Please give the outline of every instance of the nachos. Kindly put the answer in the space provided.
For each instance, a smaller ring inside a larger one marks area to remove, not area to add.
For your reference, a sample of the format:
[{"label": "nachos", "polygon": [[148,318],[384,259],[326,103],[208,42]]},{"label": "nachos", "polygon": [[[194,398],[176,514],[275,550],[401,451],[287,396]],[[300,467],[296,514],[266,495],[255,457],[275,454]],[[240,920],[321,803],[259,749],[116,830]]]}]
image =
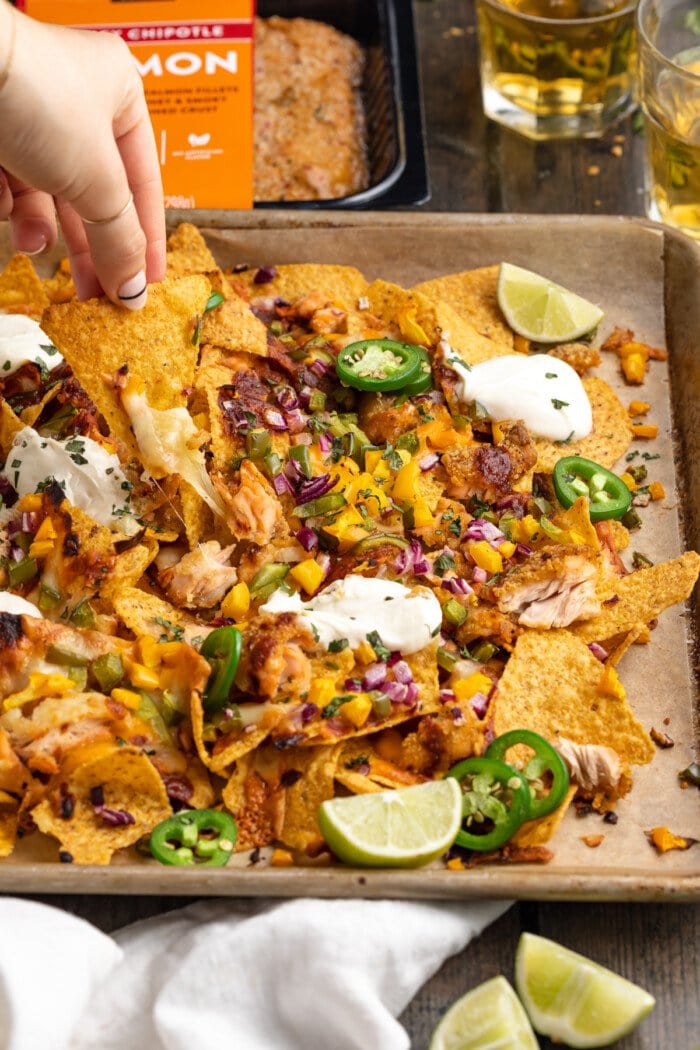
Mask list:
[{"label": "nachos", "polygon": [[[512,331],[497,307],[497,266],[437,279],[413,289],[366,279],[354,267],[306,265],[221,270],[196,228],[184,225],[170,238],[168,275],[141,312],[129,314],[105,300],[76,301],[67,265],[43,282],[20,256],[0,276],[0,524],[0,855],[8,855],[21,835],[48,835],[63,862],[106,864],[117,851],[147,844],[164,863],[224,863],[233,852],[271,848],[281,864],[331,856],[316,821],[319,805],[332,797],[408,787],[468,767],[466,851],[479,850],[478,825],[485,825],[499,859],[535,859],[574,797],[607,811],[634,785],[634,766],[652,761],[654,746],[627,696],[618,664],[627,646],[644,641],[663,610],[689,597],[700,569],[700,557],[691,552],[660,566],[621,557],[648,501],[664,495],[645,467],[618,467],[634,440],[645,440],[610,386],[592,372],[601,359],[591,340],[553,347],[534,346]],[[503,764],[516,778],[481,780],[474,760]]]}]

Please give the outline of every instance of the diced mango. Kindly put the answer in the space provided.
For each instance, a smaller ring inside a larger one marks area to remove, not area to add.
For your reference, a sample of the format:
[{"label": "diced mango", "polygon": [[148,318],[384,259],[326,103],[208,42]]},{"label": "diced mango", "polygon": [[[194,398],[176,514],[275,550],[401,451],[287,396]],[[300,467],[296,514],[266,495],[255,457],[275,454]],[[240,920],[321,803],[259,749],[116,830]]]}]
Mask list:
[{"label": "diced mango", "polygon": [[647,358],[643,355],[639,353],[632,353],[621,358],[621,365],[624,377],[629,384],[641,384],[644,380],[646,374],[647,362]]},{"label": "diced mango", "polygon": [[392,489],[392,495],[395,500],[403,502],[409,502],[415,498],[416,490],[416,484],[419,472],[418,462],[415,460],[411,460],[400,469],[396,476]]},{"label": "diced mango", "polygon": [[141,664],[150,669],[155,669],[159,667],[163,657],[162,648],[164,647],[156,641],[156,639],[149,635],[144,635],[139,638],[136,644],[136,653]]},{"label": "diced mango", "polygon": [[435,524],[435,518],[431,511],[425,499],[417,498],[413,506],[414,526],[417,528],[429,527]]},{"label": "diced mango", "polygon": [[346,702],[340,709],[340,715],[358,729],[365,724],[372,710],[372,700],[366,695],[362,694],[357,696],[354,700]]},{"label": "diced mango", "polygon": [[640,439],[655,439],[658,435],[658,425],[654,424],[642,424],[632,423],[631,427],[634,437]]},{"label": "diced mango", "polygon": [[310,558],[303,561],[297,564],[291,569],[289,574],[303,589],[308,595],[313,595],[320,585],[324,578],[324,570],[315,560]]},{"label": "diced mango", "polygon": [[34,537],[35,541],[55,540],[57,534],[50,517],[46,517],[41,523]]},{"label": "diced mango", "polygon": [[516,549],[516,545],[510,541],[507,540],[500,544],[498,549],[501,556],[507,558],[512,557]]},{"label": "diced mango", "polygon": [[337,695],[338,691],[335,681],[330,678],[320,678],[313,681],[309,690],[308,697],[308,702],[315,704],[318,708],[323,708]]},{"label": "diced mango", "polygon": [[116,702],[132,710],[137,710],[141,703],[141,697],[139,693],[125,688],[117,687],[111,691],[111,698]]},{"label": "diced mango", "polygon": [[664,826],[659,826],[654,828],[648,833],[652,843],[659,853],[664,853],[676,849],[685,850],[689,848],[690,844],[689,840],[670,831],[670,829]]},{"label": "diced mango", "polygon": [[287,850],[276,848],[273,852],[270,861],[271,866],[280,867],[291,867],[294,863],[293,855]]},{"label": "diced mango", "polygon": [[153,669],[127,659],[125,662],[128,677],[131,683],[138,689],[153,690],[158,689],[161,683],[158,673]]},{"label": "diced mango", "polygon": [[377,658],[374,650],[368,641],[363,640],[354,652],[355,658],[357,662],[366,665],[368,665],[375,662]]},{"label": "diced mango", "polygon": [[[368,449],[365,453],[364,460],[365,470],[371,474],[376,475],[378,467],[382,461],[383,451],[382,449]],[[386,476],[388,477],[390,472],[387,464],[384,464],[386,469]]]},{"label": "diced mango", "polygon": [[61,697],[75,689],[73,681],[65,675],[57,673],[30,672],[28,685],[22,690],[6,697],[3,703],[4,710],[8,711],[20,707],[25,703],[49,697]]},{"label": "diced mango", "polygon": [[540,527],[538,521],[531,515],[526,515],[521,519],[517,520],[512,523],[511,531],[514,539],[519,542],[526,544],[538,531]]},{"label": "diced mango", "polygon": [[19,501],[17,505],[17,510],[24,512],[34,512],[40,510],[42,506],[42,495],[39,493],[25,494]]},{"label": "diced mango", "polygon": [[627,413],[631,416],[639,416],[646,415],[650,410],[651,406],[649,403],[639,400],[631,400]]},{"label": "diced mango", "polygon": [[494,574],[502,571],[503,565],[502,558],[499,552],[493,549],[487,541],[483,540],[481,541],[475,541],[468,544],[468,550],[476,565],[487,572]]},{"label": "diced mango", "polygon": [[239,581],[230,590],[221,603],[221,612],[223,616],[230,617],[238,622],[246,616],[250,607],[250,593],[248,585],[245,581]]},{"label": "diced mango", "polygon": [[446,866],[448,870],[455,871],[462,871],[466,870],[463,862],[461,858],[457,856],[452,858],[446,862]]},{"label": "diced mango", "polygon": [[665,498],[666,493],[662,484],[657,481],[653,481],[649,486],[648,490],[652,500],[657,501]]},{"label": "diced mango", "polygon": [[626,696],[626,691],[620,680],[616,670],[612,665],[607,665],[604,670],[598,685],[598,693],[605,696],[620,700],[624,700]]},{"label": "diced mango", "polygon": [[29,556],[36,559],[45,558],[53,552],[55,544],[54,540],[48,540],[40,541],[34,540],[30,546],[29,552]]},{"label": "diced mango", "polygon": [[624,472],[624,473],[620,475],[620,479],[626,486],[630,491],[634,492],[637,486],[634,478],[628,472]]},{"label": "diced mango", "polygon": [[488,676],[481,672],[476,672],[465,679],[459,679],[454,683],[453,688],[456,697],[458,701],[462,701],[470,699],[478,693],[482,693],[488,697],[494,683]]}]

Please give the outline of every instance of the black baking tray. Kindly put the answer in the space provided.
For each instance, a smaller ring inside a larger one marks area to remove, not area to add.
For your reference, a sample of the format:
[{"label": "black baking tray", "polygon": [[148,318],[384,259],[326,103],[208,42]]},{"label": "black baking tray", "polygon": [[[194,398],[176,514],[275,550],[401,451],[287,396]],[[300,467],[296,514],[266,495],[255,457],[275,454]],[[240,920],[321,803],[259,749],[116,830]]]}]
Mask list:
[{"label": "black baking tray", "polygon": [[257,13],[261,16],[304,17],[324,22],[355,38],[365,50],[367,58],[362,90],[367,125],[370,184],[366,190],[344,197],[322,200],[271,202],[256,202],[256,209],[278,208],[281,204],[287,209],[381,208],[407,206],[425,202],[430,196],[428,179],[414,19],[411,0],[258,0]]}]

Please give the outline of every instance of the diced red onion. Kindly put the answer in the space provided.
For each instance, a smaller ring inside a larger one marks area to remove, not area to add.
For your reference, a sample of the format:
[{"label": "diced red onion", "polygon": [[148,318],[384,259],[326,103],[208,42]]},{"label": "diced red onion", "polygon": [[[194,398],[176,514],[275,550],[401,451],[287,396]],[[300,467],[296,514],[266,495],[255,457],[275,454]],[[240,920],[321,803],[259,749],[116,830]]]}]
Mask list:
[{"label": "diced red onion", "polygon": [[527,493],[511,493],[495,503],[495,507],[499,512],[506,511],[512,512],[515,517],[520,518],[524,516],[525,510],[529,497]]},{"label": "diced red onion", "polygon": [[365,672],[363,680],[363,688],[368,691],[376,689],[383,685],[386,680],[387,674],[386,665],[383,663],[376,663],[368,667]]},{"label": "diced red onion", "polygon": [[420,470],[424,472],[433,468],[439,461],[439,454],[435,452],[432,452],[422,458],[419,462]]},{"label": "diced red onion", "polygon": [[489,704],[489,699],[487,695],[481,692],[476,692],[470,699],[470,704],[477,717],[484,719],[487,712]]},{"label": "diced red onion", "polygon": [[407,697],[408,686],[395,681],[387,681],[383,687],[382,692],[389,697],[392,703],[404,703]]},{"label": "diced red onion", "polygon": [[0,475],[0,497],[2,497],[3,503],[6,508],[11,508],[17,501],[19,497],[16,491],[9,481],[5,476]]},{"label": "diced red onion", "polygon": [[406,687],[406,697],[404,703],[407,705],[413,706],[417,703],[419,694],[418,687],[415,682],[411,682]]},{"label": "diced red onion", "polygon": [[318,444],[322,453],[327,453],[331,451],[333,442],[333,436],[328,432],[324,432],[318,435]]},{"label": "diced red onion", "polygon": [[439,691],[439,698],[440,702],[444,703],[452,701],[456,699],[454,691],[446,688]]},{"label": "diced red onion", "polygon": [[323,378],[328,374],[332,366],[328,363],[316,357],[309,365],[309,370],[319,377]]},{"label": "diced red onion", "polygon": [[398,651],[393,651],[390,655],[386,662],[386,667],[392,667],[398,662],[402,659],[401,653]]},{"label": "diced red onion", "polygon": [[228,421],[234,425],[239,430],[245,430],[249,428],[251,424],[248,414],[239,401],[232,399],[228,399],[221,402],[221,407]]},{"label": "diced red onion", "polygon": [[283,410],[288,411],[298,408],[299,404],[299,400],[296,393],[292,387],[286,385],[275,391],[275,397],[278,403]]},{"label": "diced red onion", "polygon": [[297,503],[301,504],[315,500],[328,493],[338,481],[338,475],[332,478],[326,473],[306,480],[301,483],[298,488],[296,498]]},{"label": "diced red onion", "polygon": [[294,444],[299,445],[310,446],[313,442],[312,436],[308,433],[302,432],[294,435]]},{"label": "diced red onion", "polygon": [[616,604],[620,601],[620,597],[617,593],[608,599],[604,600],[602,604],[608,606]]},{"label": "diced red onion", "polygon": [[517,553],[523,556],[528,556],[532,555],[533,551],[530,547],[519,542],[516,545],[516,553]]},{"label": "diced red onion", "polygon": [[487,580],[488,576],[487,571],[477,566],[474,566],[472,573],[472,578],[475,583],[481,584],[485,584]]},{"label": "diced red onion", "polygon": [[365,776],[369,774],[371,770],[370,764],[367,762],[363,762],[354,768],[354,772],[360,775],[364,775]]},{"label": "diced red onion", "polygon": [[104,805],[104,790],[102,785],[98,785],[90,789],[90,800],[93,807],[100,807]]},{"label": "diced red onion", "polygon": [[473,594],[474,593],[473,589],[466,580],[460,577],[450,577],[452,578],[442,580],[442,587],[454,594],[465,595]]},{"label": "diced red onion", "polygon": [[329,575],[331,564],[330,555],[326,552],[322,552],[317,555],[316,560],[322,569],[324,574],[324,580]]},{"label": "diced red onion", "polygon": [[129,812],[122,809],[117,810],[104,806],[95,806],[95,813],[100,816],[104,824],[110,827],[126,826],[135,824],[135,817]]},{"label": "diced red onion", "polygon": [[306,476],[303,471],[300,462],[294,458],[290,457],[284,468],[284,473],[293,486],[295,486],[301,481],[306,480]]},{"label": "diced red onion", "polygon": [[297,434],[304,430],[307,422],[307,419],[298,407],[289,411],[285,412],[285,418],[286,424],[284,429],[288,429],[290,433]]},{"label": "diced red onion", "polygon": [[604,662],[608,659],[608,653],[603,646],[596,642],[588,643],[588,647],[591,652],[599,661]]},{"label": "diced red onion", "polygon": [[450,709],[450,713],[454,723],[457,725],[463,724],[465,717],[463,712],[459,706],[454,706]]},{"label": "diced red onion", "polygon": [[281,412],[273,407],[267,406],[263,411],[263,416],[265,421],[273,430],[282,431],[286,431],[289,429],[284,416]]},{"label": "diced red onion", "polygon": [[311,528],[304,526],[295,533],[295,537],[304,549],[304,550],[308,552],[314,549],[318,544],[318,536]]},{"label": "diced red onion", "polygon": [[10,520],[7,525],[7,532],[9,538],[21,531],[20,522],[16,520]]},{"label": "diced red onion", "polygon": [[279,472],[272,480],[273,487],[277,495],[281,495],[288,494],[293,495],[294,491],[293,487],[289,480],[283,472]]},{"label": "diced red onion", "polygon": [[413,559],[413,571],[418,574],[422,574],[430,572],[431,568],[430,564],[424,555],[420,542],[414,538],[411,542],[411,551]]},{"label": "diced red onion", "polygon": [[345,680],[344,687],[345,692],[362,692],[363,687],[361,679],[354,678],[350,678]]},{"label": "diced red onion", "polygon": [[287,300],[281,297],[276,297],[274,301],[275,307],[283,308],[287,308],[291,306],[291,303]]},{"label": "diced red onion", "polygon": [[319,710],[317,706],[313,703],[308,702],[303,704],[301,708],[301,719],[302,725],[306,725],[315,717]]},{"label": "diced red onion", "polygon": [[276,268],[273,266],[264,266],[258,268],[253,278],[253,283],[260,285],[272,282],[277,274]]},{"label": "diced red onion", "polygon": [[39,514],[35,511],[30,512],[24,511],[21,517],[21,526],[22,532],[27,533],[34,534],[38,528],[39,522]]},{"label": "diced red onion", "polygon": [[494,524],[484,519],[474,519],[468,524],[466,532],[466,538],[470,540],[482,541],[484,540],[490,543],[497,540],[503,541],[505,537],[501,530],[497,528]]},{"label": "diced red onion", "polygon": [[12,546],[10,550],[10,556],[14,562],[19,562],[24,560],[25,554],[23,550],[18,546]]},{"label": "diced red onion", "polygon": [[393,666],[393,670],[396,681],[401,683],[407,685],[413,682],[413,674],[408,664],[404,660],[400,660]]}]

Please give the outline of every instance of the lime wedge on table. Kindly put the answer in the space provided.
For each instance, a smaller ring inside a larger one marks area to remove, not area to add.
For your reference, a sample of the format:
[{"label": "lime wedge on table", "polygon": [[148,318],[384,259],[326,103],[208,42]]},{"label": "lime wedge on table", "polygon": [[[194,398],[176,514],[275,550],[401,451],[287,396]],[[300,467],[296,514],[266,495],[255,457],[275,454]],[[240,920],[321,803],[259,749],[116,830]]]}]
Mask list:
[{"label": "lime wedge on table", "polygon": [[500,975],[479,985],[457,1000],[444,1016],[433,1033],[429,1050],[538,1050],[539,1046],[522,1005],[507,980]]},{"label": "lime wedge on table", "polygon": [[520,939],[516,955],[516,987],[535,1029],[573,1048],[591,1048],[607,1046],[630,1032],[648,1014],[655,1004],[654,998],[643,989],[593,961],[547,939],[524,932]]},{"label": "lime wedge on table", "polygon": [[497,293],[499,305],[506,319],[515,332],[534,341],[544,343],[557,343],[573,340],[591,331],[602,320],[603,312],[597,306],[540,275],[508,263],[501,263]]},{"label": "lime wedge on table", "polygon": [[319,809],[319,824],[322,834],[335,854],[345,863],[359,866],[416,867],[436,859],[451,846],[460,828],[462,815],[462,792],[454,777],[405,788],[323,801]]}]

